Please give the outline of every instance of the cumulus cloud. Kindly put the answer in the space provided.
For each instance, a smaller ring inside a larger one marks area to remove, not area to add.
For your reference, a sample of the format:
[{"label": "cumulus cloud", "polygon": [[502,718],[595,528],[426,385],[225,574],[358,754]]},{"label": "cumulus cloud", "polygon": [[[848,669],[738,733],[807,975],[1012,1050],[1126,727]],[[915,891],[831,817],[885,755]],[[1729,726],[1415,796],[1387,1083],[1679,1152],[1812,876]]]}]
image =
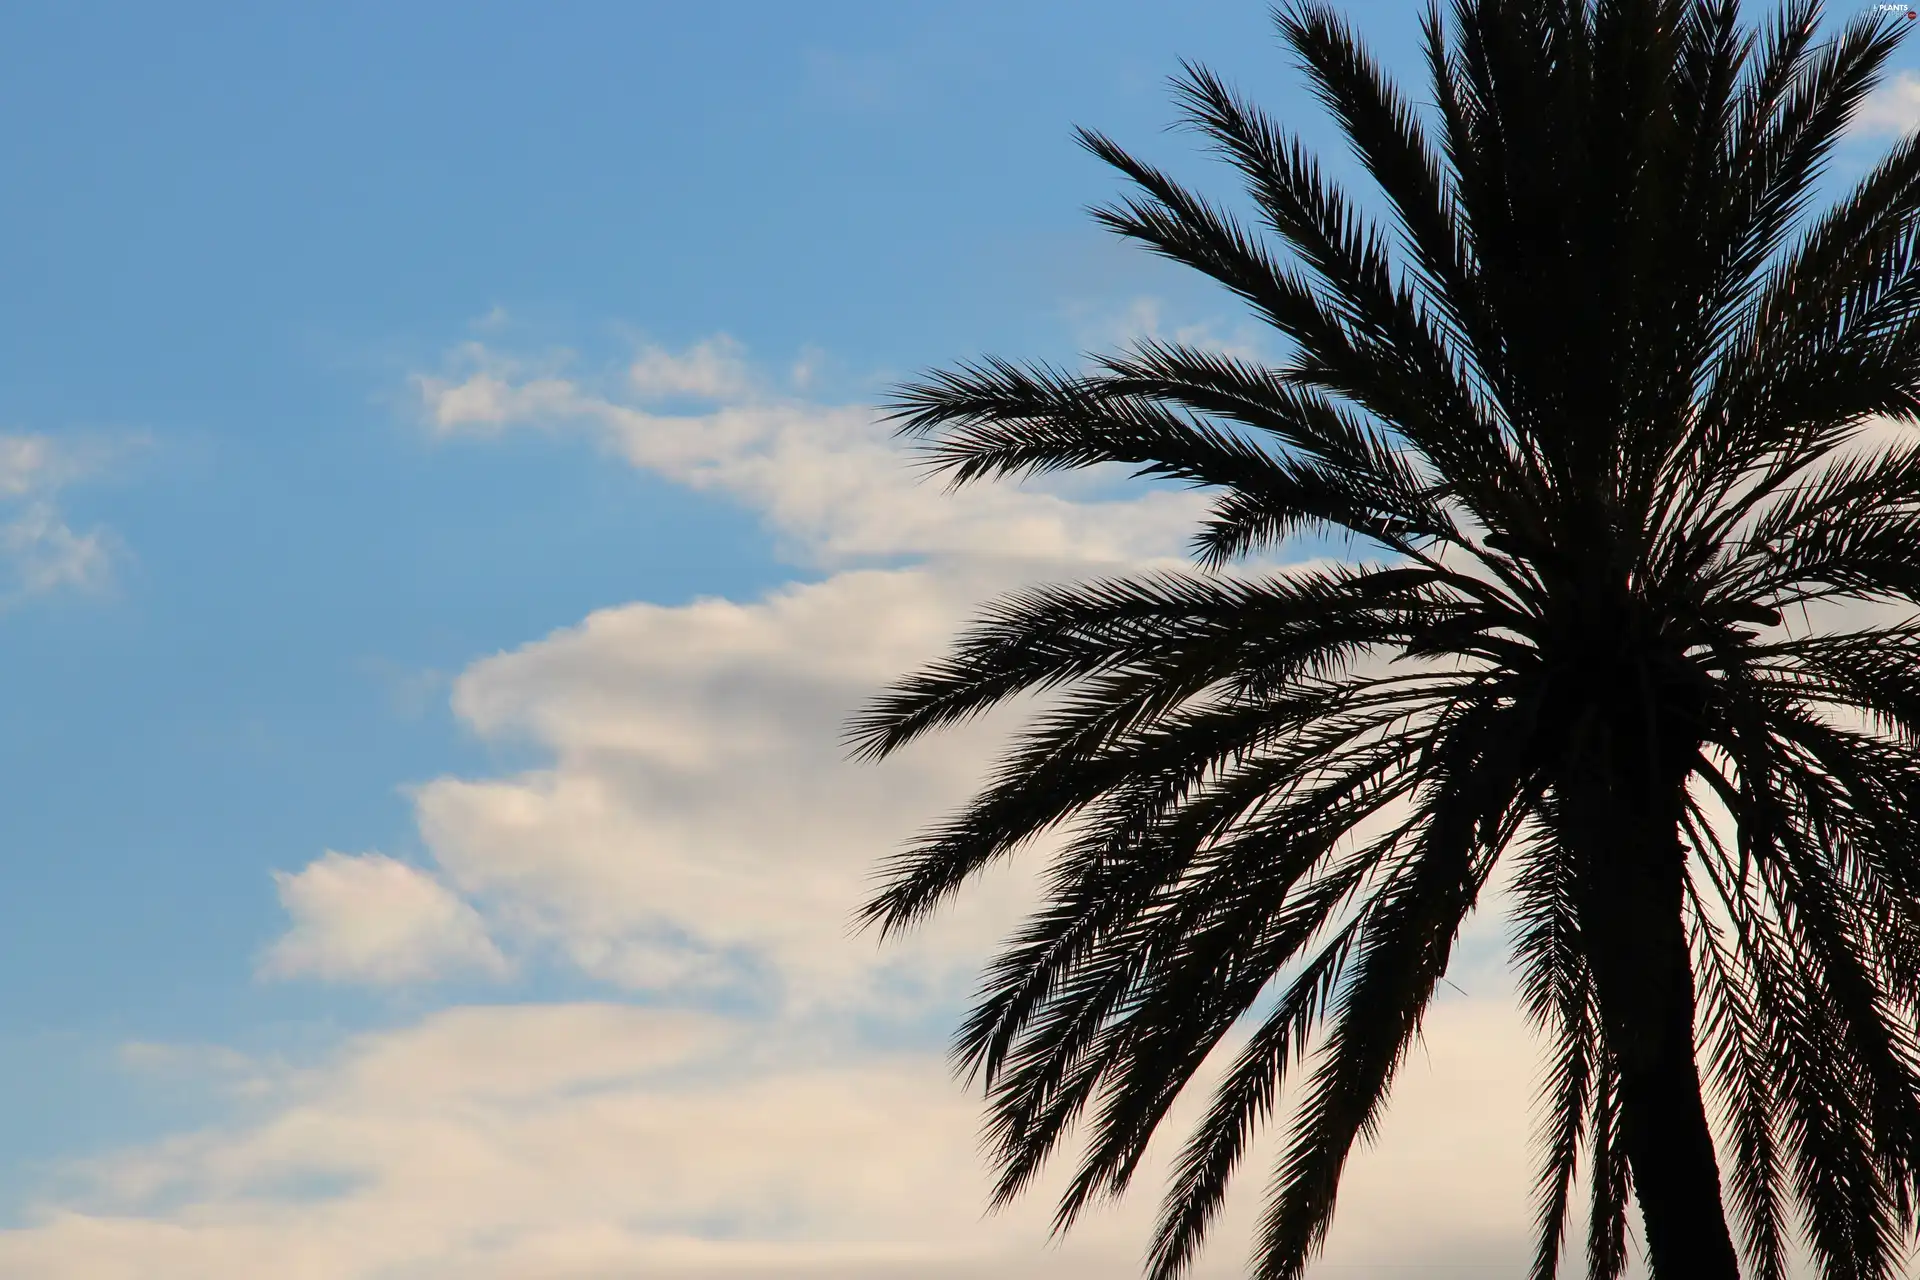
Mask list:
[{"label": "cumulus cloud", "polygon": [[[986,486],[949,496],[917,480],[911,456],[865,406],[826,406],[762,396],[741,370],[738,345],[718,338],[677,354],[650,347],[606,387],[470,345],[457,353],[455,374],[418,380],[427,420],[442,434],[489,434],[507,429],[581,431],[630,464],[734,500],[764,518],[797,559],[835,572],[746,603],[711,598],[673,609],[640,603],[599,611],[579,626],[474,665],[455,683],[454,708],[481,736],[531,740],[550,753],[553,766],[505,778],[431,780],[414,791],[422,833],[450,884],[487,900],[501,934],[561,956],[593,976],[637,989],[688,991],[748,983],[801,1002],[859,1003],[931,982],[954,990],[1025,897],[1018,874],[1000,876],[922,938],[877,956],[871,939],[849,936],[848,921],[879,859],[974,786],[1007,717],[939,738],[881,769],[847,763],[839,733],[847,715],[887,681],[936,655],[981,600],[1016,584],[1175,564],[1205,500],[1185,491],[1088,492],[1085,486]],[[656,401],[692,395],[717,401],[698,413],[660,413]],[[908,567],[872,567],[903,556]]]},{"label": "cumulus cloud", "polygon": [[[1001,876],[920,940],[882,953],[847,927],[878,860],[975,784],[1006,717],[937,739],[883,769],[848,764],[839,733],[847,715],[888,680],[936,655],[979,601],[1016,583],[1173,563],[1199,509],[1197,495],[1155,489],[1116,497],[1005,485],[946,498],[916,482],[908,454],[865,409],[761,398],[736,343],[717,338],[677,354],[649,347],[604,387],[469,343],[453,359],[458,375],[418,379],[422,405],[435,431],[455,435],[538,429],[585,432],[625,461],[694,487],[720,491],[762,516],[801,558],[838,571],[747,603],[710,598],[672,609],[638,602],[599,611],[576,627],[475,664],[455,682],[454,709],[480,736],[533,742],[551,756],[551,766],[501,778],[437,778],[412,789],[421,830],[444,882],[484,908],[493,938],[632,989],[693,994],[742,985],[785,1000],[848,1005],[942,985],[953,990],[1023,897],[1017,875]],[[404,967],[307,960],[319,927],[302,922],[284,944],[309,973],[353,980]],[[719,401],[698,414],[656,413],[656,401],[692,397]],[[323,936],[342,934],[355,914],[344,895]],[[916,555],[906,568],[871,564]]]},{"label": "cumulus cloud", "polygon": [[1023,897],[1013,877],[992,879],[925,934],[883,952],[848,928],[853,907],[868,893],[875,863],[938,812],[962,800],[1007,721],[1003,716],[930,741],[881,768],[847,763],[839,732],[846,714],[885,680],[937,652],[990,576],[903,569],[852,571],[745,604],[710,598],[676,609],[637,603],[605,611],[542,641],[473,665],[455,685],[454,708],[480,735],[535,742],[553,757],[549,767],[507,777],[433,780],[414,792],[422,834],[452,884],[497,904],[503,928],[547,942],[594,976],[641,989],[771,981],[790,999],[844,1005],[872,1000],[889,981],[959,979]]},{"label": "cumulus cloud", "polygon": [[[453,709],[479,737],[537,747],[541,766],[504,775],[432,778],[410,789],[430,868],[331,855],[281,884],[294,927],[268,960],[292,971],[364,982],[553,962],[628,992],[650,1006],[458,1010],[360,1041],[292,1082],[264,1122],[123,1154],[100,1166],[98,1202],[50,1205],[40,1225],[0,1243],[0,1270],[112,1277],[115,1258],[139,1258],[142,1275],[244,1276],[294,1257],[315,1276],[620,1276],[1093,1277],[1136,1267],[1156,1184],[1047,1250],[1045,1194],[983,1224],[985,1181],[975,1145],[978,1105],[953,1086],[927,1026],[963,1001],[983,956],[1029,900],[1033,855],[986,879],[926,932],[882,949],[848,927],[879,860],[972,791],[1024,707],[931,738],[881,767],[847,762],[839,735],[846,716],[886,682],[940,652],[981,600],[1015,585],[1175,564],[1203,499],[1161,488],[1112,493],[1096,485],[996,486],[949,497],[915,480],[908,456],[866,409],[780,400],[738,369],[739,349],[718,341],[682,354],[648,351],[601,383],[471,346],[418,387],[428,424],[449,439],[525,430],[580,432],[623,461],[741,504],[819,574],[753,599],[623,604],[470,667],[453,682]],[[1500,980],[1474,981],[1475,998],[1447,1001],[1409,1073],[1380,1149],[1357,1162],[1332,1248],[1357,1274],[1422,1261],[1476,1266],[1511,1262],[1525,1235],[1529,1042]],[[1244,1243],[1231,1228],[1201,1274],[1233,1275]]]},{"label": "cumulus cloud", "polygon": [[262,964],[263,975],[280,978],[304,977],[386,984],[426,981],[472,970],[495,974],[505,972],[505,960],[489,938],[478,913],[429,874],[378,853],[353,856],[330,851],[298,873],[277,873],[279,899],[293,921],[292,929],[269,950]]}]

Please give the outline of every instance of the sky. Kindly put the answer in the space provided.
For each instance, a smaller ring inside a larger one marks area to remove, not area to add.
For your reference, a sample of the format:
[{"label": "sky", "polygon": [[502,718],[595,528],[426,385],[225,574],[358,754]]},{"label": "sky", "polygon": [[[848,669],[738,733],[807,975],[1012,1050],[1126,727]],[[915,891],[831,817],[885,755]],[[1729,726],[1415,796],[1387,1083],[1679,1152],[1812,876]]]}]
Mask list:
[{"label": "sky", "polygon": [[[1035,858],[994,873],[928,930],[883,947],[850,924],[878,861],[967,795],[1021,714],[1015,708],[875,766],[846,760],[840,727],[884,683],[932,657],[981,602],[1017,584],[1179,563],[1202,499],[1100,476],[948,494],[921,480],[872,407],[903,377],[986,353],[1066,362],[1153,333],[1268,355],[1275,348],[1227,299],[1105,237],[1084,213],[1119,187],[1069,136],[1091,124],[1218,192],[1225,180],[1169,122],[1168,76],[1194,58],[1248,91],[1349,172],[1256,3],[1019,3],[130,5],[65,2],[4,7],[0,19],[0,670],[5,672],[0,819],[0,1275],[107,1280],[897,1277],[1078,1279],[1135,1272],[1158,1180],[1054,1241],[1044,1193],[988,1216],[975,1097],[950,1075],[943,1050],[983,959],[1026,902]],[[1499,919],[1478,920],[1377,1144],[1356,1161],[1320,1275],[1481,1274],[1519,1259],[1527,1240],[1532,1046],[1509,995]],[[1920,116],[1920,79],[1903,72],[1835,163],[1843,177]],[[1391,68],[1415,72],[1415,7],[1367,2],[1350,12]],[[1257,1195],[1240,1195],[1197,1274],[1235,1275]]]}]

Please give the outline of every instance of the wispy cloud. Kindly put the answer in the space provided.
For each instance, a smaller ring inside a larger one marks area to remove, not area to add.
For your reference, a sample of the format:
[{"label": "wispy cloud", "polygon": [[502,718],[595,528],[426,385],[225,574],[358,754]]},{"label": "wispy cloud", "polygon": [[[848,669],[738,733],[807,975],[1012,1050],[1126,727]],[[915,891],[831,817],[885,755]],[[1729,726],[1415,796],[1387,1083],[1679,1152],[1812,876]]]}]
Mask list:
[{"label": "wispy cloud", "polygon": [[[450,372],[418,377],[415,384],[429,425],[441,436],[486,436],[513,429],[582,432],[632,465],[696,489],[724,494],[760,514],[801,562],[826,566],[904,556],[954,556],[1125,563],[1177,555],[1205,502],[1194,493],[1139,489],[1109,500],[1089,499],[1071,479],[1022,486],[992,485],[942,496],[940,484],[920,481],[911,456],[869,406],[829,406],[763,394],[734,369],[738,349],[717,339],[678,354],[648,349],[631,368],[645,371],[601,385],[471,343],[457,353]],[[659,402],[676,396],[709,400],[704,408],[668,412]]]},{"label": "wispy cloud", "polygon": [[627,379],[633,394],[644,399],[682,397],[713,399],[740,397],[751,389],[743,346],[723,334],[706,340],[678,353],[651,344],[642,348],[627,368]]},{"label": "wispy cloud", "polygon": [[1070,302],[1065,309],[1065,319],[1081,346],[1097,350],[1123,349],[1143,339],[1166,341],[1218,352],[1240,358],[1258,359],[1271,343],[1271,335],[1249,320],[1175,318],[1166,299],[1152,294],[1138,294],[1117,302],[1111,300]]},{"label": "wispy cloud", "polygon": [[0,606],[61,589],[95,590],[108,585],[119,549],[116,537],[102,525],[76,531],[62,510],[59,495],[68,487],[98,474],[126,449],[128,442],[74,441],[41,434],[0,433]]}]

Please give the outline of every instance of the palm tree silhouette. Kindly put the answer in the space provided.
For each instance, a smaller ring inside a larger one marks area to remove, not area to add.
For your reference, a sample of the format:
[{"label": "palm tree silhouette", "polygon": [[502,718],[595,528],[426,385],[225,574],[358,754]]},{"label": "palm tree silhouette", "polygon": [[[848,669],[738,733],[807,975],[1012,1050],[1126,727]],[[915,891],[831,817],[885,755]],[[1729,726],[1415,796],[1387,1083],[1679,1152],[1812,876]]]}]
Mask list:
[{"label": "palm tree silhouette", "polygon": [[[932,912],[981,867],[1058,828],[1043,902],[993,963],[956,1053],[986,1086],[999,1202],[1017,1196],[1071,1131],[1086,1139],[1056,1221],[1126,1187],[1174,1098],[1235,1027],[1244,1035],[1176,1162],[1148,1262],[1157,1279],[1188,1268],[1247,1143],[1287,1085],[1298,1093],[1255,1246],[1254,1275],[1297,1277],[1325,1238],[1347,1156],[1373,1130],[1466,920],[1504,859],[1522,1000],[1547,1042],[1535,1277],[1555,1275],[1578,1182],[1589,1185],[1588,1272],[1620,1274],[1632,1201],[1659,1280],[1737,1277],[1733,1217],[1750,1276],[1781,1278],[1797,1235],[1829,1278],[1891,1275],[1911,1227],[1920,1151],[1920,483],[1920,447],[1875,425],[1920,420],[1920,143],[1909,137],[1832,208],[1809,211],[1816,181],[1907,26],[1905,14],[1868,10],[1818,39],[1818,6],[1795,0],[1755,30],[1728,0],[1458,0],[1423,19],[1431,110],[1400,95],[1333,9],[1300,3],[1276,13],[1281,33],[1384,200],[1381,226],[1334,186],[1293,136],[1204,69],[1188,66],[1176,90],[1186,118],[1243,177],[1256,219],[1242,221],[1095,132],[1080,141],[1132,182],[1102,224],[1225,285],[1287,341],[1279,365],[1148,340],[1076,372],[994,360],[958,366],[900,390],[893,411],[953,484],[1116,462],[1216,491],[1193,571],[1027,590],[994,603],[948,657],[899,682],[851,722],[850,742],[873,758],[1024,692],[1053,695],[974,800],[892,861],[864,917],[890,933]],[[1263,574],[1227,569],[1299,530],[1355,539],[1351,562]]]}]

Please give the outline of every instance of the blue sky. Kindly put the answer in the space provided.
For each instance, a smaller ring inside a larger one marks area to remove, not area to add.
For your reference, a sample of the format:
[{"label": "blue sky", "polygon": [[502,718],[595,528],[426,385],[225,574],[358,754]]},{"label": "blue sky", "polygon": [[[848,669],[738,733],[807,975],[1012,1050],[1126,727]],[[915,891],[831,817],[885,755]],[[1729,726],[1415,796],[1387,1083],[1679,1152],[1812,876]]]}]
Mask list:
[{"label": "blue sky", "polygon": [[[1323,125],[1253,4],[12,5],[0,14],[0,1183],[20,1274],[112,1275],[115,1244],[191,1218],[213,1233],[166,1256],[181,1275],[246,1274],[247,1248],[294,1250],[374,1194],[333,1195],[324,1158],[247,1162],[298,1108],[366,1117],[356,1071],[466,1034],[519,1043],[514,1017],[554,1040],[542,1086],[561,1097],[597,1047],[778,1035],[832,1039],[819,1079],[937,1081],[944,1018],[963,996],[982,937],[897,962],[818,961],[816,939],[842,935],[692,886],[739,815],[806,806],[791,782],[823,764],[818,730],[1013,575],[1178,554],[1182,512],[1171,496],[1072,493],[955,509],[887,467],[866,409],[893,379],[979,353],[1066,359],[1148,328],[1255,346],[1259,337],[1216,295],[1102,237],[1082,213],[1117,185],[1069,138],[1075,123],[1101,127],[1185,173],[1205,174],[1163,88],[1181,57],[1210,63],[1324,147]],[[577,1274],[708,1274],[701,1248],[755,1239],[795,1249],[868,1248],[883,1202],[801,1203],[763,1220],[743,1207],[780,1172],[712,1171],[715,1200],[613,1213],[629,1234]],[[928,818],[978,769],[992,736],[969,739],[903,783],[820,774],[858,812]],[[492,1255],[468,1223],[405,1255],[406,1275],[577,1273],[501,1245]],[[958,1089],[927,1083],[887,1123],[962,1125],[941,1178],[970,1189]],[[1413,10],[1383,3],[1351,10],[1384,58],[1410,70]],[[852,820],[832,878],[887,852],[912,823]],[[1017,1222],[1000,1245],[1037,1275],[1081,1274]],[[314,1255],[317,1275],[401,1274],[397,1254]],[[1500,1245],[1507,1209],[1486,1208],[1461,1257]],[[742,1076],[738,1099],[801,1088],[772,1068]],[[1510,1092],[1505,1066],[1432,1088]],[[656,1169],[667,1146],[580,1152]],[[243,1248],[233,1204],[277,1205]],[[594,1226],[565,1216],[521,1224],[528,1240]],[[635,1107],[676,1096],[667,1083],[632,1084]],[[113,1232],[61,1234],[73,1212]]]}]

